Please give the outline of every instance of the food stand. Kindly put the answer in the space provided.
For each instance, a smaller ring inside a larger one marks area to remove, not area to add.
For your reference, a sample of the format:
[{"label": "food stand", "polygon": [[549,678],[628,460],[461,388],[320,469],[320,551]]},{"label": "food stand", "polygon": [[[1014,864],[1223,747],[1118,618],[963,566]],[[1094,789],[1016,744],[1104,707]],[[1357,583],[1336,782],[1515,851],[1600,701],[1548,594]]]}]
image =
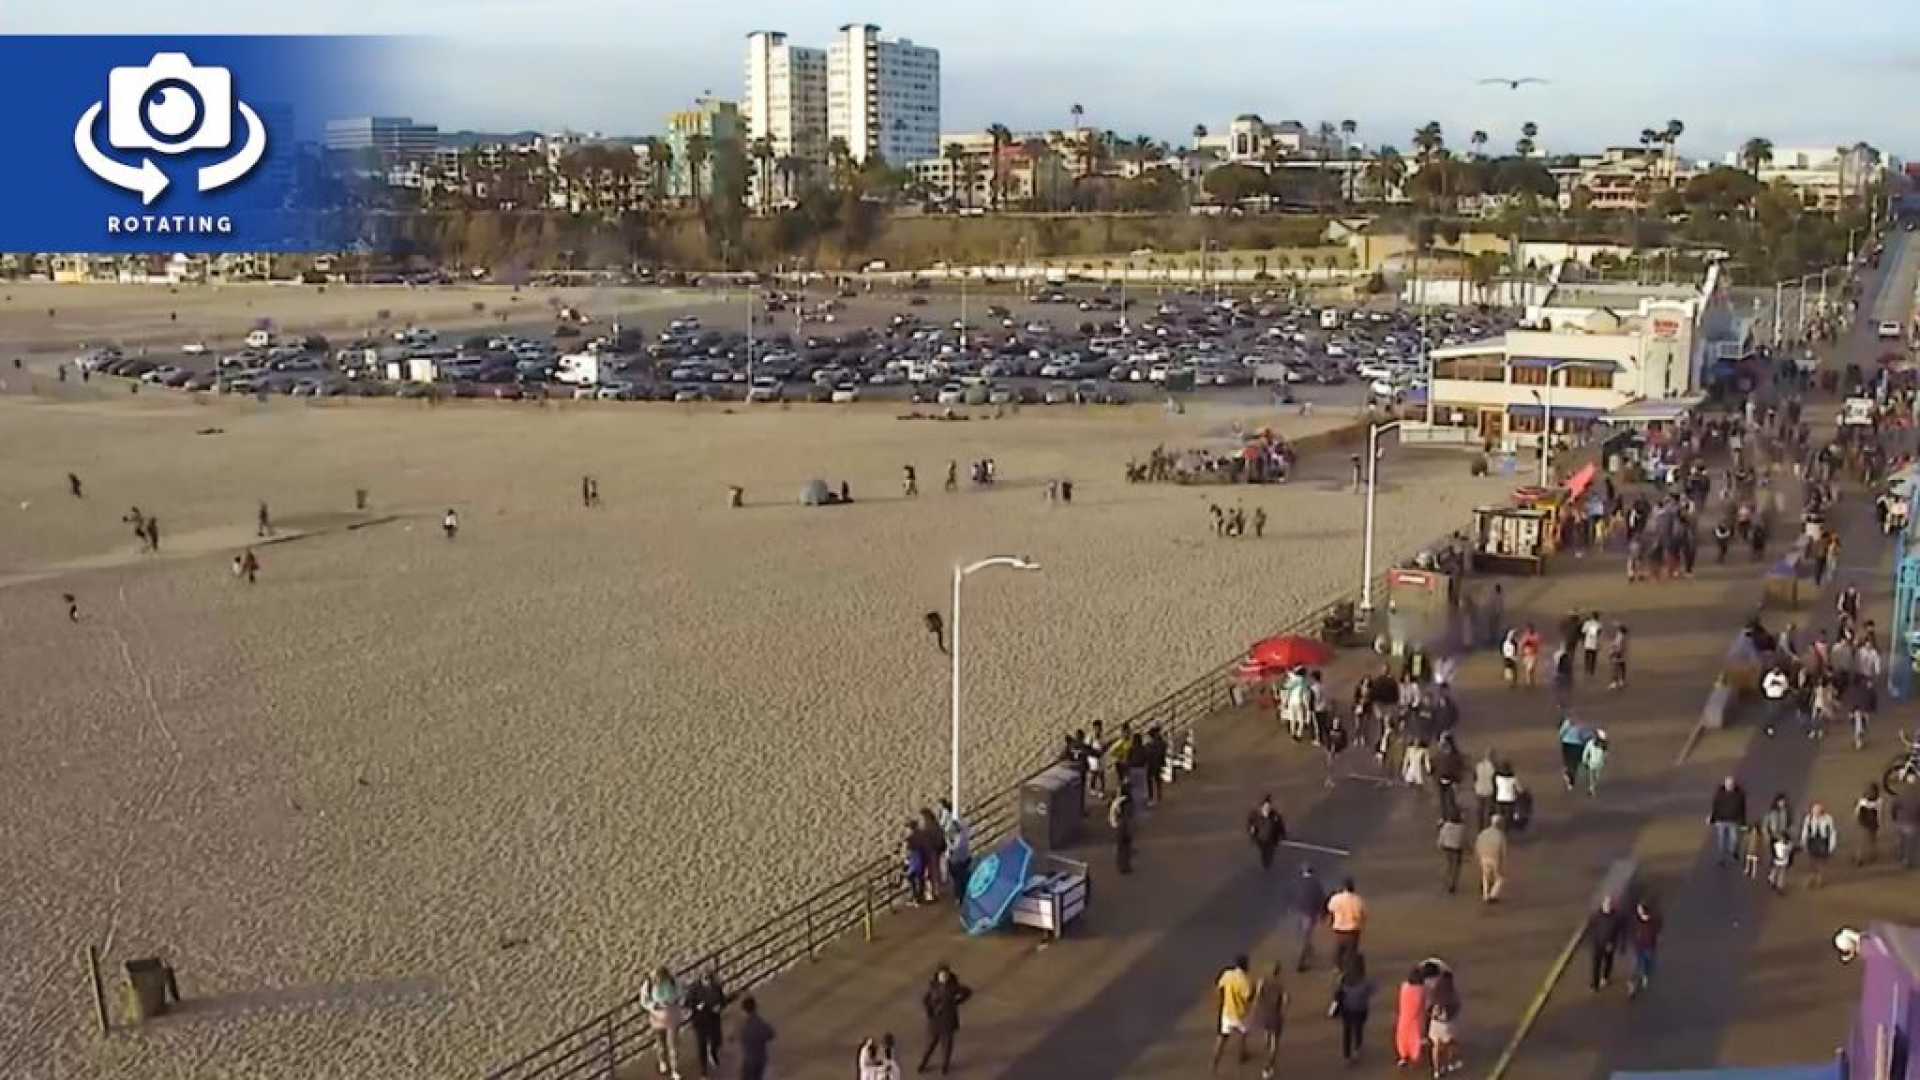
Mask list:
[{"label": "food stand", "polygon": [[1475,509],[1472,542],[1472,568],[1477,571],[1535,574],[1543,573],[1547,557],[1554,548],[1556,513],[1536,507],[1484,506]]}]

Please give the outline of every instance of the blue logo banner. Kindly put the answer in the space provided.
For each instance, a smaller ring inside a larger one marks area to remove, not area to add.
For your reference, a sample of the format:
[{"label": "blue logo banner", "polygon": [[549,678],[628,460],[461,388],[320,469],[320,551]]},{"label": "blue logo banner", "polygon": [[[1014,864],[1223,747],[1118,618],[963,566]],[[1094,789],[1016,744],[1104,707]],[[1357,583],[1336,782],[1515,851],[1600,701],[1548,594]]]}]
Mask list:
[{"label": "blue logo banner", "polygon": [[0,36],[0,61],[18,91],[9,104],[9,165],[0,171],[0,250],[22,252],[238,252],[339,250],[355,235],[353,182],[329,165],[322,138],[327,121],[378,112],[380,89],[394,69],[395,40],[369,37],[97,36]]}]

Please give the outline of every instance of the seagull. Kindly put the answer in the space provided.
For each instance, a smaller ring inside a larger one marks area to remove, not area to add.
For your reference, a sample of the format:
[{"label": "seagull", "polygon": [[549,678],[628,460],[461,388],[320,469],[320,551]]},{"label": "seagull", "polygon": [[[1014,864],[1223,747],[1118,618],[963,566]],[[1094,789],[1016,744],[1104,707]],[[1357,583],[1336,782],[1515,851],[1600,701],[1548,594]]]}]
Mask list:
[{"label": "seagull", "polygon": [[1506,78],[1501,77],[1479,79],[1480,85],[1503,85],[1513,90],[1518,90],[1522,85],[1533,84],[1547,84],[1550,80],[1537,77]]}]

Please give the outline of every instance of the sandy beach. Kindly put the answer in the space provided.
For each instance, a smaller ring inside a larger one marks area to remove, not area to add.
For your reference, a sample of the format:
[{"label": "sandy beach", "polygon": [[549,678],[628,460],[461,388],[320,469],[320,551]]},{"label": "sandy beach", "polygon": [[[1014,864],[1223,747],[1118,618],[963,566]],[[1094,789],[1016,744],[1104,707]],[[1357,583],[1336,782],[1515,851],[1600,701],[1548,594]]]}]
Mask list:
[{"label": "sandy beach", "polygon": [[[881,848],[908,813],[945,791],[947,665],[920,627],[923,611],[945,608],[951,564],[992,554],[1030,554],[1041,574],[976,576],[966,588],[965,778],[976,793],[1010,779],[1069,728],[1118,719],[1360,578],[1361,500],[1346,490],[1346,451],[1322,451],[1289,486],[1206,488],[1125,484],[1127,459],[1231,437],[1224,409],[1029,409],[1001,420],[901,421],[888,406],[760,408],[332,400],[215,401],[72,391],[64,400],[0,397],[0,677],[6,689],[0,811],[15,976],[0,985],[0,1075],[31,1077],[468,1077],[543,1042],[632,991],[639,971],[755,921]],[[1463,457],[1393,452],[1378,519],[1381,561],[1464,525],[1469,506],[1504,494],[1512,481],[1469,478]],[[78,956],[98,944],[114,982],[125,959],[159,953],[175,965],[191,1009],[162,1023],[96,1036]],[[260,547],[260,583],[249,588],[227,572],[263,498],[293,542]],[[1268,510],[1265,539],[1216,540],[1205,509],[1210,499]],[[804,509],[795,496],[810,477],[850,484],[854,506]],[[142,556],[121,517],[135,503],[162,521],[162,552]],[[996,458],[1003,482],[989,490],[965,484],[966,461]],[[1342,421],[1247,415],[1293,432]],[[1047,503],[1046,480],[1075,480],[1072,506]],[[581,474],[599,477],[603,507],[579,506]],[[947,460],[962,462],[962,491],[939,490]],[[919,467],[922,495],[900,496],[904,463]],[[437,528],[449,506],[463,521],[455,542]],[[745,509],[726,508],[726,485],[746,487]],[[85,499],[66,493],[67,471],[84,479]]]}]

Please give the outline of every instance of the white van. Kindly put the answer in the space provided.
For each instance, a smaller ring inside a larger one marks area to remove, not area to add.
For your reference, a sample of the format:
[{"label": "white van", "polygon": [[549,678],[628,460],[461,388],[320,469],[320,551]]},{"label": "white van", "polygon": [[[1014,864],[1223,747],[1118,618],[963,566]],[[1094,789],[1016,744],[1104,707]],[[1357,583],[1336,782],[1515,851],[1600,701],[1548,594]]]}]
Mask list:
[{"label": "white van", "polygon": [[266,349],[274,345],[275,339],[271,331],[264,329],[254,329],[247,334],[244,340],[245,347],[252,349]]},{"label": "white van", "polygon": [[1330,330],[1339,328],[1341,320],[1341,313],[1336,307],[1323,308],[1319,315],[1319,322],[1322,329]]}]

